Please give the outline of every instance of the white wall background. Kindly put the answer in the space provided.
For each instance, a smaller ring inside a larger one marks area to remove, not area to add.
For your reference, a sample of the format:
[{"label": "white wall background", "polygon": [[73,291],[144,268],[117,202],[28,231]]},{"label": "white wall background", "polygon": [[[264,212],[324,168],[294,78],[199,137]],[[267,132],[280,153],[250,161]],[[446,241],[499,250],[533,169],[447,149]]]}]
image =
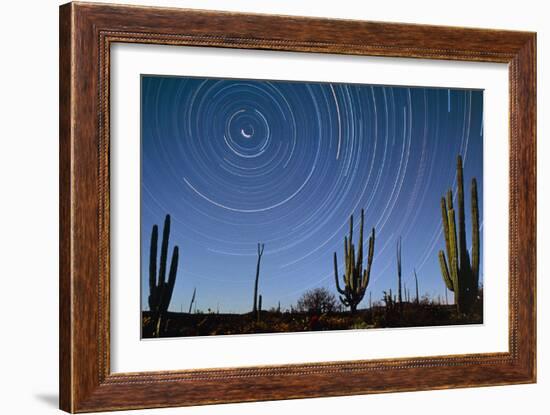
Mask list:
[{"label": "white wall background", "polygon": [[[0,380],[2,393],[0,412],[12,414],[27,413],[38,414],[57,413],[57,374],[58,237],[58,8],[59,2],[54,0],[17,1],[2,4],[0,83],[0,311]],[[432,0],[361,2],[354,0],[263,0],[259,1],[231,0],[146,1],[132,0],[134,4],[161,5],[239,11],[480,27],[538,31],[538,200],[538,248],[539,384],[529,385],[316,399],[225,405],[131,412],[167,414],[259,414],[302,413],[331,414],[339,412],[376,413],[441,414],[481,413],[484,409],[501,415],[523,413],[543,414],[548,412],[550,383],[549,302],[544,296],[550,291],[550,284],[545,276],[550,268],[550,257],[544,254],[550,249],[550,226],[546,212],[550,212],[550,191],[544,188],[550,177],[550,144],[546,139],[549,128],[547,102],[550,98],[550,88],[544,82],[544,70],[550,62],[550,27],[547,23],[550,17],[546,2],[533,0],[486,2],[475,0],[448,2]]]}]

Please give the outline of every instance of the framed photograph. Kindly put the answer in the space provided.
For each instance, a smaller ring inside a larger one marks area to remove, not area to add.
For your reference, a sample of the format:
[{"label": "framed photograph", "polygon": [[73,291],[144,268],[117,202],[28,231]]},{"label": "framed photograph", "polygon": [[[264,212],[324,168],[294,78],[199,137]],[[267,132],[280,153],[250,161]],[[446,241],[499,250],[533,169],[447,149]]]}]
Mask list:
[{"label": "framed photograph", "polygon": [[536,161],[536,38],[535,33],[98,4],[70,3],[60,7],[60,407],[68,413],[525,383],[536,381]]}]

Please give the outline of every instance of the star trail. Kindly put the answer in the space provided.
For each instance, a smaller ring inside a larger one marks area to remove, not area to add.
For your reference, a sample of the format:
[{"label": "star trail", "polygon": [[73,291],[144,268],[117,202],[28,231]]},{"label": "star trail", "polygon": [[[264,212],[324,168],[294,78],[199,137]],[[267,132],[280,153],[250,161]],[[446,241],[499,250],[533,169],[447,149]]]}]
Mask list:
[{"label": "star trail", "polygon": [[[418,274],[421,294],[445,296],[445,287],[439,271],[437,251],[444,246],[439,200],[449,187],[456,188],[456,155],[462,154],[464,162],[466,209],[470,211],[469,184],[473,176],[477,178],[479,196],[483,195],[483,90],[302,82],[148,76],[141,76],[141,190],[142,308],[147,310],[148,253],[152,224],[162,225],[165,214],[172,215],[171,243],[180,246],[180,266],[170,309],[176,311],[187,306],[195,286],[197,290],[197,308],[225,312],[248,312],[252,305],[257,242],[266,243],[259,288],[266,309],[280,305],[287,309],[307,289],[324,286],[335,293],[332,260],[333,251],[341,258],[350,215],[357,217],[364,207],[366,229],[376,228],[376,246],[369,287],[374,301],[380,299],[383,290],[397,287],[395,245],[401,235],[404,283],[410,288],[414,286],[413,268]],[[471,243],[470,221],[467,213],[467,239]],[[483,213],[483,197],[478,203]]]}]

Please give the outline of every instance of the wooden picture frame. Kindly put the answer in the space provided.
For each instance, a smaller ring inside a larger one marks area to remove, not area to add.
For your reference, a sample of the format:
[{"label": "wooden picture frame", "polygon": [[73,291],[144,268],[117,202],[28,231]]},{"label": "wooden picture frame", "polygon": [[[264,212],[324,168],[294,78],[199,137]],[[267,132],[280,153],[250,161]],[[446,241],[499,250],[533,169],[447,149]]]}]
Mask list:
[{"label": "wooden picture frame", "polygon": [[[534,33],[493,30],[233,13],[99,4],[69,3],[60,7],[60,408],[69,412],[83,412],[329,396],[526,383],[536,381],[536,37]],[[509,215],[509,352],[323,363],[311,363],[256,367],[136,373],[110,373],[109,300],[110,241],[109,203],[109,92],[110,46],[116,42],[150,44],[202,46],[376,56],[505,63],[509,65],[509,160],[510,166]]]}]

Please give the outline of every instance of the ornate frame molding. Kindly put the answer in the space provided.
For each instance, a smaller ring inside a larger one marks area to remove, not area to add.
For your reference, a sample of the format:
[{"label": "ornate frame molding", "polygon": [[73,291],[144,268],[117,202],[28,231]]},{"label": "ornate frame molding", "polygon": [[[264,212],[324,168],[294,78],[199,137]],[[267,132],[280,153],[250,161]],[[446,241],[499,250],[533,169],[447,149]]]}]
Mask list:
[{"label": "ornate frame molding", "polygon": [[[81,412],[326,396],[534,382],[536,377],[536,322],[535,318],[536,242],[536,35],[532,33],[415,25],[212,12],[178,9],[70,3],[60,7],[60,408],[70,412]],[[509,63],[510,81],[510,245],[510,313],[509,352],[413,358],[300,364],[273,366],[136,373],[110,373],[109,305],[110,239],[109,210],[109,89],[110,45],[116,42],[274,50]]]}]

